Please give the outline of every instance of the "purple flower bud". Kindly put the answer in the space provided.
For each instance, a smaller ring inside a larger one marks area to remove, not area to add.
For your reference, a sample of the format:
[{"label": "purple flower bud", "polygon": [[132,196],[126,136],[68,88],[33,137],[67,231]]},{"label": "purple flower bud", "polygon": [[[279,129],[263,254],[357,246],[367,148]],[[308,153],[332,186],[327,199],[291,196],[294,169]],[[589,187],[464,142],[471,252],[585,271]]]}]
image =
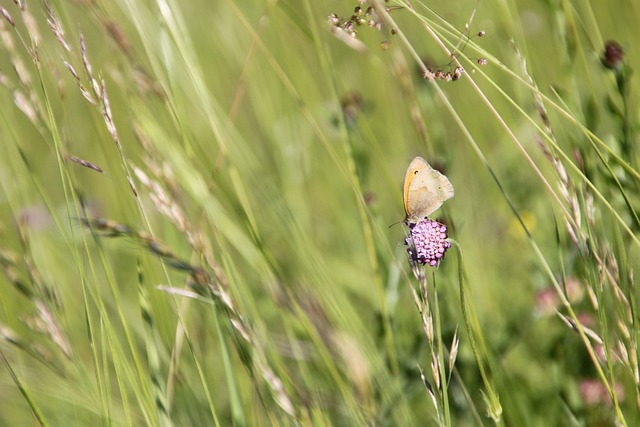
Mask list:
[{"label": "purple flower bud", "polygon": [[624,58],[624,51],[620,44],[615,41],[608,41],[605,45],[605,47],[602,58],[602,62],[605,67],[611,69],[620,69]]}]

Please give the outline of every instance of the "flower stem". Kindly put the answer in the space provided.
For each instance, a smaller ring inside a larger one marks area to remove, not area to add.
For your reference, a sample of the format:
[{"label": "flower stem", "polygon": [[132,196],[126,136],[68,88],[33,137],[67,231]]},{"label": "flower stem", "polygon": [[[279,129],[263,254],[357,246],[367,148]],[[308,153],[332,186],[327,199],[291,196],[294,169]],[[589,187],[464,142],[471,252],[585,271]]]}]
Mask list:
[{"label": "flower stem", "polygon": [[445,369],[444,347],[442,339],[441,319],[440,316],[438,294],[435,278],[435,274],[433,274],[434,294],[434,306],[435,328],[435,333],[437,349],[436,349],[438,356],[438,368],[440,372],[440,380],[441,388],[440,392],[443,406],[444,426],[451,427],[451,420],[449,403],[448,398],[448,378]]},{"label": "flower stem", "polygon": [[[461,307],[464,321],[467,331],[474,356],[486,390],[483,394],[488,414],[494,421],[497,425],[501,423],[502,409],[497,392],[494,389],[486,373],[482,355],[476,341],[472,320],[476,326],[475,330],[479,331],[477,318],[472,310],[472,307],[467,304],[467,294],[468,288],[466,275],[464,269],[462,250],[459,244],[454,240],[448,239],[454,247],[455,246],[459,259],[458,268]],[[478,334],[478,337],[481,341],[482,336]]]}]

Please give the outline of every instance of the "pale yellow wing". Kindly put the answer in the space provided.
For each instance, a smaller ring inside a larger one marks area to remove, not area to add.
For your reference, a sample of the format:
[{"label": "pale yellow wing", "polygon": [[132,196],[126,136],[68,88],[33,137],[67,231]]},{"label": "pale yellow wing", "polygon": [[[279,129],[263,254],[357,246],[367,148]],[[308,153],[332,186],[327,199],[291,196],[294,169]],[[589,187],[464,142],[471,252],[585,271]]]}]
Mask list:
[{"label": "pale yellow wing", "polygon": [[416,223],[436,210],[447,200],[454,196],[454,189],[447,177],[431,167],[422,157],[415,157],[408,167],[404,182],[404,205],[406,216],[406,221],[412,223]]}]

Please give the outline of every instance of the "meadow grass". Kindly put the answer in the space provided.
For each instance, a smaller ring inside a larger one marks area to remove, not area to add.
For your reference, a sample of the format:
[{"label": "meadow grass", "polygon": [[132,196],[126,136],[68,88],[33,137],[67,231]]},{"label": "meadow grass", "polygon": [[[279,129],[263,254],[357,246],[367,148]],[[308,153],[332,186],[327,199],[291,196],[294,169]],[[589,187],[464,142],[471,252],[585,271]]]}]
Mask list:
[{"label": "meadow grass", "polygon": [[[418,1],[267,1],[85,0],[72,2],[16,0],[0,6],[0,201],[0,360],[0,425],[150,425],[154,426],[233,425],[505,425],[509,426],[636,425],[640,422],[636,270],[640,265],[640,220],[637,83],[640,6],[637,2],[578,1],[428,2]],[[448,175],[456,194],[433,216],[447,225],[451,246],[438,268],[409,266],[401,185],[408,163],[418,154]]]}]

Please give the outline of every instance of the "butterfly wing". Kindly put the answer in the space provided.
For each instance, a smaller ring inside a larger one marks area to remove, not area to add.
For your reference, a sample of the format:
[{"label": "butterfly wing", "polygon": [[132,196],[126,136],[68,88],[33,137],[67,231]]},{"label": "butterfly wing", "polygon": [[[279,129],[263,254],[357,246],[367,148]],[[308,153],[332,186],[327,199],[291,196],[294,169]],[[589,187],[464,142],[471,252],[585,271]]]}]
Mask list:
[{"label": "butterfly wing", "polygon": [[416,157],[410,164],[405,177],[404,188],[404,204],[407,222],[416,223],[436,210],[447,200],[454,196],[454,189],[447,177],[431,167],[425,160],[420,157]]}]

